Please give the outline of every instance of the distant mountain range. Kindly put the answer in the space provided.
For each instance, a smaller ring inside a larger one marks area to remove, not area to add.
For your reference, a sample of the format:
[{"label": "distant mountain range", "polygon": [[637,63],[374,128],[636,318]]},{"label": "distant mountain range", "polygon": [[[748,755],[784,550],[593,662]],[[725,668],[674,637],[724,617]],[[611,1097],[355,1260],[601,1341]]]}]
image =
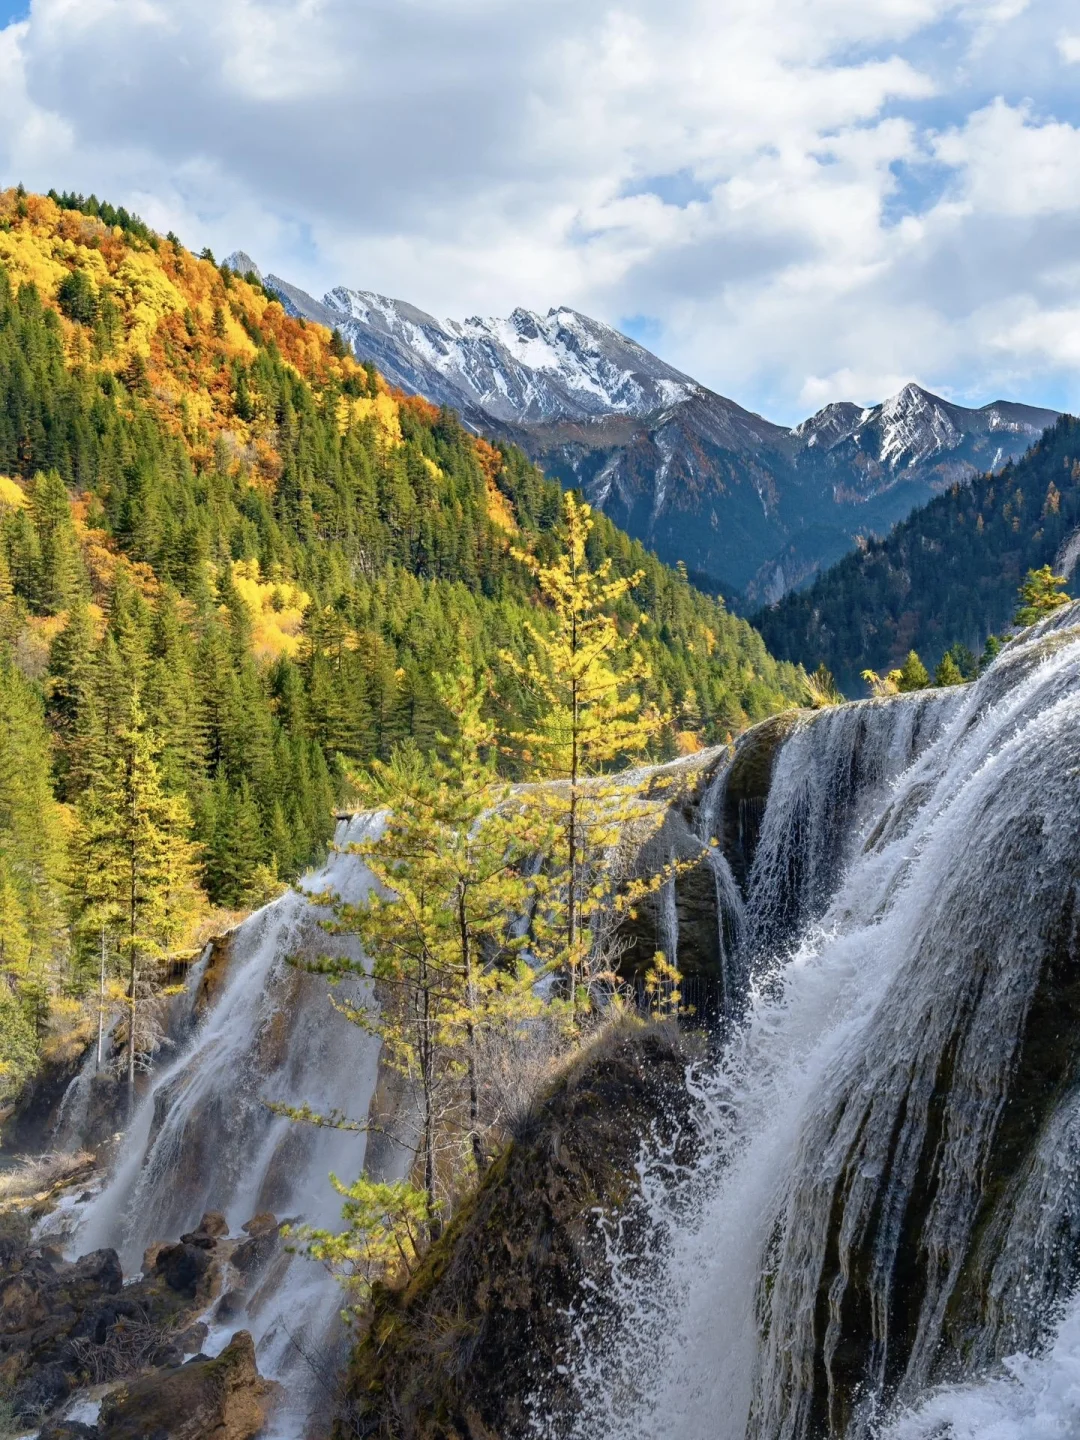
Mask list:
[{"label": "distant mountain range", "polygon": [[[565,307],[540,315],[518,308],[507,318],[442,322],[404,302],[340,286],[320,301],[272,274],[264,279],[290,313],[339,329],[360,359],[371,360],[395,386],[457,409],[475,429],[516,442],[550,474],[581,488],[592,502],[671,564],[681,559],[697,582],[740,598],[745,607],[773,603],[873,534],[882,535],[914,508],[955,483],[1019,457],[1057,418],[1057,412],[1003,400],[975,410],[955,405],[911,383],[880,405],[831,404],[792,429],[769,422],[676,370],[619,331]],[[236,270],[257,269],[250,257],[239,251],[228,260]]]},{"label": "distant mountain range", "polygon": [[818,576],[805,589],[761,610],[753,619],[771,652],[781,659],[797,659],[810,669],[823,662],[849,696],[866,693],[860,674],[865,667],[882,672],[902,664],[912,647],[932,670],[946,649],[959,643],[978,655],[989,634],[1007,631],[1017,606],[1017,591],[1028,570],[1050,563],[1057,574],[1073,575],[1080,556],[1080,421],[1064,415],[1022,459],[998,472],[949,489],[899,523],[885,539],[864,544]]}]

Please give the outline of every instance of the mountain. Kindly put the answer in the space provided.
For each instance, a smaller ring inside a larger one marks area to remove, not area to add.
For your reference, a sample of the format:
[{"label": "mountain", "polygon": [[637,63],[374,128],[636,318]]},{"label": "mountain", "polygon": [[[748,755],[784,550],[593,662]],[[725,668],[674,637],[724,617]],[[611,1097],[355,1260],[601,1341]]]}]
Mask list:
[{"label": "mountain", "polygon": [[[20,1035],[16,1059],[0,1053],[0,1095],[25,1072],[46,1029],[46,996],[96,994],[103,938],[109,972],[184,949],[188,918],[212,906],[246,907],[295,877],[328,843],[334,807],[349,797],[349,774],[411,739],[426,750],[456,724],[436,683],[458,655],[493,678],[492,705],[507,724],[524,726],[530,700],[500,658],[523,650],[527,625],[545,623],[536,579],[514,552],[519,545],[551,558],[559,549],[560,490],[508,442],[497,449],[462,426],[457,415],[395,389],[319,325],[289,315],[253,272],[247,279],[91,198],[28,195],[20,188],[0,192],[0,761],[0,1033]],[[805,676],[772,660],[755,632],[600,516],[589,554],[643,580],[621,604],[627,624],[649,612],[642,634],[650,704],[674,717],[660,746],[666,753],[725,736],[805,696]],[[119,936],[116,843],[134,814],[147,817],[137,844],[155,847],[138,890],[140,942]]]},{"label": "mountain", "polygon": [[[277,276],[266,281],[288,312],[338,329],[360,359],[370,361],[401,389],[459,409],[473,429],[518,443],[536,463],[566,486],[580,487],[594,504],[669,563],[682,561],[703,586],[741,594],[746,605],[771,603],[871,535],[885,533],[915,507],[954,483],[1018,458],[1054,420],[1058,412],[1004,401],[969,410],[911,384],[880,405],[831,404],[793,429],[771,423],[679,372],[615,329],[565,307],[540,315],[519,308],[508,318],[441,322],[410,305],[369,292],[337,288],[318,301]],[[250,256],[237,254],[234,268],[250,268]]]},{"label": "mountain", "polygon": [[[1070,574],[1080,554],[1080,421],[1065,415],[1018,462],[1008,461],[999,473],[956,484],[902,521],[885,539],[868,542],[817,577],[809,587],[761,610],[754,619],[773,654],[811,666],[824,662],[848,694],[860,693],[863,668],[881,671],[900,665],[911,647],[933,668],[948,647],[959,643],[979,653],[989,635],[1007,628],[1016,609],[1018,588],[1027,571],[1049,563]],[[986,436],[992,440],[1004,424],[1017,423],[1004,405],[973,413],[986,417]],[[944,406],[940,420],[955,423]],[[867,424],[888,424],[879,417]]]}]

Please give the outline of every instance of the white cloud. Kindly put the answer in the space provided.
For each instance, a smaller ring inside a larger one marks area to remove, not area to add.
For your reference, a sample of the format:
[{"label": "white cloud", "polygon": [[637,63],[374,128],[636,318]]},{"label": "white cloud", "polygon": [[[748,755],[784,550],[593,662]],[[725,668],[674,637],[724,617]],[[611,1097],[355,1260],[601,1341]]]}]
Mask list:
[{"label": "white cloud", "polygon": [[[564,0],[149,0],[34,0],[29,21],[0,32],[0,177],[105,194],[218,254],[240,244],[267,266],[315,290],[343,281],[402,296],[443,315],[569,303],[606,318],[653,316],[664,356],[749,405],[789,419],[824,398],[874,399],[910,376],[975,397],[1005,374],[1018,386],[1073,384],[1066,346],[1053,338],[1080,301],[1080,281],[1068,271],[1080,224],[1080,140],[1054,79],[1074,42],[1062,36],[1063,0],[613,0],[601,8]],[[1016,362],[1000,338],[1028,328]],[[670,175],[686,195],[665,203]],[[1038,316],[1047,316],[1047,343],[1038,348]]]},{"label": "white cloud", "polygon": [[1080,35],[1066,34],[1059,37],[1057,41],[1057,48],[1063,60],[1069,64],[1080,63]]}]

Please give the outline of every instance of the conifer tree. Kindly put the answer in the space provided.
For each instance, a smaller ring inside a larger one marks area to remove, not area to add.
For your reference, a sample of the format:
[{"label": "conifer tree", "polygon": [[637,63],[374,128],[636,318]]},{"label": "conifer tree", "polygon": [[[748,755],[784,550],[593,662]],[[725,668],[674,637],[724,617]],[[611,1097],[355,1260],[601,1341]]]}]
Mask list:
[{"label": "conifer tree", "polygon": [[[395,750],[389,762],[373,762],[370,776],[353,778],[363,803],[386,814],[379,836],[350,848],[371,869],[378,886],[359,904],[337,904],[334,930],[357,935],[388,998],[378,1006],[352,1001],[334,1002],[351,1020],[381,1037],[390,1062],[405,1076],[417,1099],[420,1152],[430,1234],[437,1235],[441,1222],[439,1152],[454,1134],[465,1135],[477,1171],[486,1163],[482,1112],[481,1043],[484,1032],[515,1029],[539,1007],[532,993],[533,974],[518,959],[523,941],[513,933],[513,920],[525,911],[531,882],[525,872],[520,820],[495,769],[496,739],[493,726],[482,717],[484,690],[463,666],[442,684],[444,699],[459,717],[455,736],[443,738],[442,752],[423,754],[411,740]],[[355,961],[327,958],[314,967],[336,980],[357,972]]]},{"label": "conifer tree", "polygon": [[539,591],[550,609],[551,627],[526,621],[527,653],[524,660],[505,650],[502,658],[531,699],[535,721],[528,729],[510,733],[510,741],[538,777],[528,804],[557,835],[556,879],[544,899],[549,920],[541,927],[545,949],[559,949],[573,1017],[578,1005],[578,985],[592,942],[588,926],[597,919],[607,896],[596,880],[600,857],[631,819],[646,824],[647,808],[625,783],[616,789],[592,778],[648,752],[667,723],[667,717],[644,704],[641,689],[651,672],[638,644],[644,615],[620,623],[613,610],[627,599],[644,574],[613,576],[610,557],[593,570],[586,555],[593,524],[590,508],[567,493],[563,503],[563,551],[546,566],[530,553],[515,551],[520,562],[535,576]]},{"label": "conifer tree", "polygon": [[910,650],[904,664],[898,673],[897,682],[897,689],[902,693],[915,691],[925,688],[929,683],[929,674],[926,668],[915,651]]},{"label": "conifer tree", "polygon": [[54,470],[36,475],[28,488],[29,514],[37,536],[37,551],[32,600],[35,608],[46,614],[57,614],[68,607],[83,579],[83,569],[70,508],[68,492],[59,474]]},{"label": "conifer tree", "polygon": [[944,687],[964,684],[964,678],[951,653],[947,651],[944,655],[936,668],[934,678],[935,685]]},{"label": "conifer tree", "polygon": [[127,1079],[130,1103],[133,1097],[138,1052],[153,1045],[139,1034],[140,1001],[144,999],[154,970],[183,937],[197,905],[194,849],[188,837],[190,824],[184,800],[164,793],[158,763],[159,745],[145,718],[137,690],[131,697],[123,721],[117,731],[106,764],[80,801],[76,842],[76,871],[83,919],[94,931],[114,925],[117,936],[117,953],[125,971],[127,1020]]},{"label": "conifer tree", "polygon": [[1070,602],[1070,597],[1063,591],[1067,582],[1065,577],[1055,575],[1048,564],[1039,568],[1029,570],[1019,591],[1020,603],[1012,622],[1019,627],[1032,625],[1060,606]]}]

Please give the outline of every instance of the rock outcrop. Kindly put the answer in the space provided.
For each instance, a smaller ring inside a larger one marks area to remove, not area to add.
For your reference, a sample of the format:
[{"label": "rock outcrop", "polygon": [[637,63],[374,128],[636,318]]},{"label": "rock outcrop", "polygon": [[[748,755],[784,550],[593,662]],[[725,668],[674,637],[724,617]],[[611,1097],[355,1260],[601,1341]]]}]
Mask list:
[{"label": "rock outcrop", "polygon": [[676,1142],[681,1162],[691,1161],[697,1144],[691,1103],[685,1084],[686,1059],[674,1027],[627,1025],[611,1030],[573,1063],[535,1108],[470,1205],[457,1217],[403,1292],[378,1291],[371,1330],[357,1350],[350,1377],[348,1406],[339,1431],[391,1440],[495,1440],[527,1433],[527,1398],[543,1386],[546,1413],[568,1412],[576,1403],[559,1370],[570,1357],[573,1339],[570,1309],[580,1301],[586,1279],[602,1297],[608,1272],[602,1218],[619,1210],[625,1217],[636,1190],[640,1137],[651,1129]]},{"label": "rock outcrop", "polygon": [[[161,1372],[133,1385],[144,1409],[150,1392],[175,1372],[206,1337],[207,1327],[196,1320],[221,1291],[231,1246],[223,1241],[228,1229],[224,1216],[211,1212],[176,1244],[154,1245],[146,1252],[144,1277],[126,1285],[115,1250],[98,1250],[69,1263],[49,1245],[32,1243],[29,1219],[15,1210],[0,1214],[0,1390],[9,1395],[16,1418],[30,1421],[54,1414],[80,1387]],[[219,1440],[245,1440],[250,1412],[229,1398],[233,1389],[246,1389],[259,1399],[271,1396],[255,1369],[249,1336],[225,1367],[209,1361],[203,1389],[233,1415],[202,1430],[183,1430],[184,1436],[213,1435]],[[270,1216],[269,1234],[277,1241],[277,1225]],[[242,1297],[232,1313],[242,1312]]]},{"label": "rock outcrop", "polygon": [[97,1431],[101,1440],[216,1440],[251,1440],[263,1427],[281,1387],[259,1375],[251,1334],[239,1330],[219,1356],[211,1360],[199,1355],[187,1362],[125,1384],[106,1397],[101,1409]]}]

